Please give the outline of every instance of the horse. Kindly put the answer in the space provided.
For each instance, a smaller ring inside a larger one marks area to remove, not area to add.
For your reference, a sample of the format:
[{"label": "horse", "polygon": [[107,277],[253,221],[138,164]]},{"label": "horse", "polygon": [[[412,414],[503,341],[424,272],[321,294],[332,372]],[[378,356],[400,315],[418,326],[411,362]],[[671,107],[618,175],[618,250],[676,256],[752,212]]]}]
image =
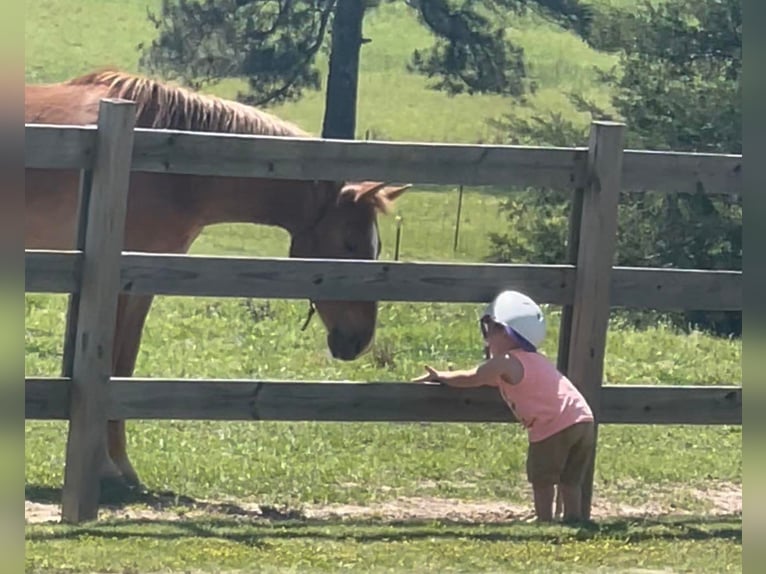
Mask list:
[{"label": "horse", "polygon": [[[377,259],[381,251],[377,214],[385,214],[409,185],[396,186],[376,181],[333,182],[181,175],[132,171],[129,187],[123,251],[185,254],[206,226],[223,223],[249,223],[277,226],[287,231],[290,237],[289,256],[302,258]],[[263,110],[147,77],[104,68],[59,83],[29,84],[25,87],[25,123],[79,125],[96,124],[100,99],[107,98],[130,100],[136,103],[136,127],[144,128],[294,137],[312,137],[296,125]],[[75,246],[80,170],[27,169],[25,187],[25,249],[71,250]],[[326,341],[333,358],[351,362],[367,351],[373,341],[377,318],[377,301],[311,301],[326,330]],[[132,377],[144,325],[154,297],[121,293],[118,300],[112,360],[113,377]],[[118,489],[143,486],[127,455],[125,421],[108,420],[98,472],[101,483]]]}]

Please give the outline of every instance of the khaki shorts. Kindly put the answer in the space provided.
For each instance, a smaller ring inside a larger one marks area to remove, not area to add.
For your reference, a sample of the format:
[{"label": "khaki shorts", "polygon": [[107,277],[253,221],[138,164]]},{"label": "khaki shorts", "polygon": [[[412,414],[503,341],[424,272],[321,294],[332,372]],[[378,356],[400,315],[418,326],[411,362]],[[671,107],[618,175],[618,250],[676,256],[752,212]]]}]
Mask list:
[{"label": "khaki shorts", "polygon": [[591,420],[575,424],[541,441],[529,444],[527,463],[527,475],[529,482],[547,484],[564,484],[568,486],[573,486],[581,484],[592,457],[594,445],[594,424]]}]

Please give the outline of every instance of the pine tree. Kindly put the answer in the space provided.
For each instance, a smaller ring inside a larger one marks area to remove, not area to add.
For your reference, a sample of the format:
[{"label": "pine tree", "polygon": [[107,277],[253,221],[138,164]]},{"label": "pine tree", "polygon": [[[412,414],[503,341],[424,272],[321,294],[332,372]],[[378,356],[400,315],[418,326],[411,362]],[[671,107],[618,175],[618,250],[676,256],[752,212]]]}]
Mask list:
[{"label": "pine tree", "polygon": [[437,41],[431,50],[413,52],[408,68],[432,79],[429,87],[451,93],[489,93],[519,96],[531,87],[526,84],[523,51],[505,36],[505,26],[531,3],[566,27],[585,33],[589,30],[590,10],[578,0],[188,0],[163,0],[159,15],[148,14],[160,34],[143,52],[141,64],[144,69],[198,89],[224,78],[237,77],[248,78],[249,90],[237,96],[241,101],[258,106],[299,99],[306,89],[320,89],[321,79],[315,63],[320,50],[330,48],[323,137],[354,138],[360,48],[369,40],[361,37],[364,16],[384,2],[404,2],[420,22],[437,37]]}]

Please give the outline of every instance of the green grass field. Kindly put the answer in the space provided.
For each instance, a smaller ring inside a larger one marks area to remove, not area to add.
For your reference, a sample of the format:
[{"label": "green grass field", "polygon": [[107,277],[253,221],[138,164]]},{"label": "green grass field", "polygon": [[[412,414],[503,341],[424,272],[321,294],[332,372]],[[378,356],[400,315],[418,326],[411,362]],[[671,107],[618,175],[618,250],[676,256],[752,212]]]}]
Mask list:
[{"label": "green grass field", "polygon": [[56,571],[66,564],[67,571],[150,572],[317,572],[321,571],[398,572],[518,572],[543,573],[584,572],[741,572],[740,522],[721,520],[698,523],[684,521],[631,524],[609,521],[593,532],[552,527],[424,523],[410,523],[405,526],[351,522],[330,526],[291,520],[280,523],[223,519],[147,524],[131,520],[85,528],[40,527],[28,534],[27,569],[31,571]]},{"label": "green grass field", "polygon": [[[113,517],[100,524],[77,527],[29,523],[26,528],[26,559],[28,572],[403,571],[627,571],[632,567],[701,572],[741,571],[741,516],[722,516],[716,495],[742,486],[741,427],[606,426],[601,429],[595,489],[597,506],[605,516],[597,529],[541,528],[510,519],[493,523],[450,522],[446,516],[419,520],[301,518],[302,509],[337,504],[377,505],[421,496],[433,501],[508,503],[532,509],[524,474],[525,438],[517,425],[162,422],[141,421],[129,423],[129,453],[141,477],[152,491],[170,491],[182,497],[275,507],[288,516],[281,518],[254,517],[242,512],[194,515],[183,500],[172,502],[165,516]],[[478,305],[382,303],[378,338],[371,353],[352,364],[330,360],[319,320],[301,334],[306,302],[163,297],[156,299],[144,336],[135,376],[404,381],[420,374],[423,363],[462,366],[479,360]],[[592,52],[581,41],[529,16],[510,32],[524,46],[540,90],[526,107],[497,97],[449,97],[426,89],[424,79],[403,72],[408,53],[430,41],[402,5],[393,4],[367,18],[364,33],[374,41],[363,48],[358,133],[381,139],[472,142],[494,138],[485,121],[503,114],[575,113],[563,95],[571,89],[605,103],[609,87],[596,85],[592,66],[611,66],[613,57]],[[152,38],[145,11],[160,1],[27,0],[26,73],[29,82],[55,81],[105,65],[136,70],[136,45]],[[606,378],[608,383],[741,384],[741,341],[719,339],[698,332],[687,336],[663,324],[637,331],[615,316],[608,335]],[[487,233],[508,227],[496,210],[503,197],[500,190],[466,189],[458,250],[452,251],[457,197],[455,188],[417,187],[404,196],[396,212],[404,218],[400,260],[481,261],[488,251]],[[26,500],[37,503],[57,503],[62,483],[66,426],[58,422],[26,422]],[[58,375],[63,339],[65,297],[26,295],[26,376]],[[242,225],[222,225],[208,229],[192,248],[193,253],[285,256],[288,236],[280,230]],[[273,110],[317,133],[323,112],[321,94],[309,93],[300,101]],[[619,517],[616,509],[652,507],[689,514],[683,518],[642,520]],[[381,222],[385,259],[393,258],[395,230],[393,216]],[[543,351],[555,358],[559,310],[550,308],[550,333]],[[240,84],[230,79],[213,90],[232,97]],[[137,503],[122,511],[148,512],[146,503]]]}]

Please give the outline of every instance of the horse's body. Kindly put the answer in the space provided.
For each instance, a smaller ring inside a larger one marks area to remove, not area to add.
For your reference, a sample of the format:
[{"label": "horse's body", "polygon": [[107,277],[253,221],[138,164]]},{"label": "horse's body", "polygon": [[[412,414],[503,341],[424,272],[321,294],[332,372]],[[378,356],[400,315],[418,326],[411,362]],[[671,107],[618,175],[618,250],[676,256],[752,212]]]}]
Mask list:
[{"label": "horse's body", "polygon": [[[228,222],[247,222],[280,226],[291,234],[290,256],[299,257],[375,259],[380,245],[375,217],[408,186],[389,188],[379,182],[341,183],[194,176],[132,172],[126,219],[124,250],[150,252],[185,253],[206,225]],[[202,95],[148,79],[106,70],[57,84],[27,85],[25,96],[25,123],[82,125],[96,123],[101,98],[121,98],[137,102],[137,127],[300,137],[309,135],[298,127],[269,114],[235,102]],[[75,243],[79,178],[78,171],[26,169],[26,194],[25,247],[29,249],[73,249]],[[314,302],[328,333],[327,341],[332,354],[338,359],[353,360],[368,348],[374,335],[377,307],[375,302]],[[113,353],[114,376],[132,377],[144,323],[152,301],[152,296],[121,295],[118,302],[117,323]],[[122,478],[133,485],[140,482],[126,454],[124,421],[109,421],[105,452],[100,471],[102,478]]]}]

